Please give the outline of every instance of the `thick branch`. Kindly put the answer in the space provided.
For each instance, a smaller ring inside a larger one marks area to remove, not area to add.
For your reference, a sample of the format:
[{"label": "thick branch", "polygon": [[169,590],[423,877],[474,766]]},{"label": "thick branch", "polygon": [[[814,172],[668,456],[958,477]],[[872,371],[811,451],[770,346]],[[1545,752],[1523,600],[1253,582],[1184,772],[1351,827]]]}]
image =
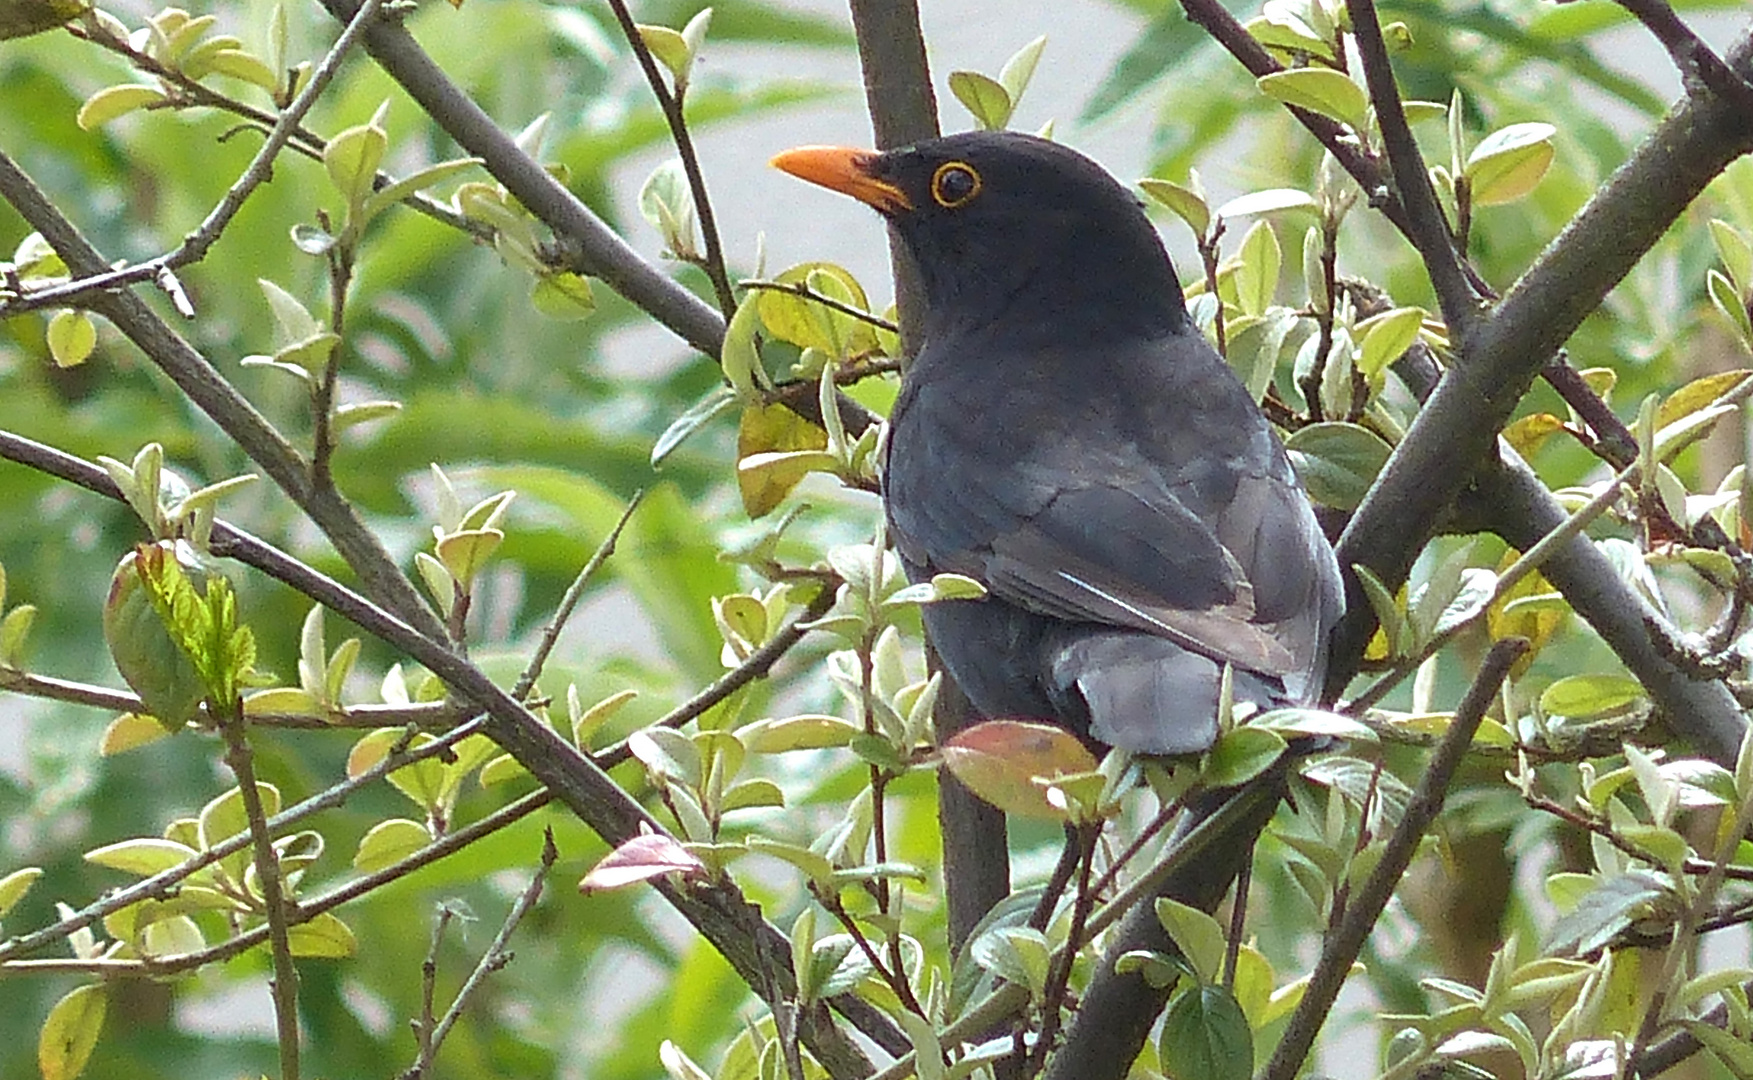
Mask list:
[{"label": "thick branch", "polygon": [[[1453,368],[1442,379],[1346,529],[1339,546],[1340,565],[1364,564],[1391,586],[1401,582],[1443,513],[1475,470],[1494,450],[1496,436],[1547,361],[1715,175],[1736,157],[1753,148],[1753,116],[1714,96],[1697,92],[1682,101],[1543,252],[1491,314],[1478,320]],[[1348,614],[1335,636],[1330,683],[1344,681],[1355,669],[1374,622],[1368,604],[1353,583]],[[1744,34],[1730,58],[1738,72],[1748,70],[1753,37]]]}]

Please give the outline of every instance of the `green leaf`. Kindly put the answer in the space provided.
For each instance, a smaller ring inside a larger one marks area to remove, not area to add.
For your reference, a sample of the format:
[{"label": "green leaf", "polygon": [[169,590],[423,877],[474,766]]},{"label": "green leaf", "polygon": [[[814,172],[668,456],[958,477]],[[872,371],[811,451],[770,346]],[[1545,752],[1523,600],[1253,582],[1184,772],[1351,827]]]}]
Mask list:
[{"label": "green leaf", "polygon": [[678,85],[684,84],[693,61],[693,55],[682,33],[668,27],[657,25],[638,24],[636,29],[641,41],[654,57],[667,68]]},{"label": "green leaf", "polygon": [[1286,188],[1274,188],[1248,193],[1230,200],[1217,209],[1216,214],[1224,219],[1232,219],[1236,217],[1295,209],[1315,210],[1319,208],[1313,196],[1301,190]]},{"label": "green leaf", "polygon": [[77,115],[76,121],[81,129],[89,131],[135,110],[158,104],[167,100],[164,91],[154,86],[128,84],[108,87],[94,94],[84,102]]},{"label": "green leaf", "polygon": [[1253,1038],[1243,1011],[1229,991],[1218,985],[1201,985],[1184,991],[1173,1000],[1165,1013],[1158,1043],[1159,1061],[1165,1073],[1179,1080],[1249,1080],[1253,1066]]},{"label": "green leaf", "polygon": [[1323,422],[1305,426],[1292,433],[1284,443],[1312,500],[1322,505],[1345,510],[1355,509],[1392,452],[1392,448],[1376,433],[1359,425],[1341,422]]},{"label": "green leaf", "polygon": [[980,73],[971,71],[953,71],[948,78],[948,84],[952,93],[971,114],[982,130],[1003,130],[1007,125],[1014,109],[1014,103],[1009,93],[1000,82]]},{"label": "green leaf", "polygon": [[352,862],[353,868],[364,873],[369,873],[386,868],[424,848],[434,838],[424,824],[407,819],[389,819],[377,823],[362,837]]},{"label": "green leaf", "polygon": [[862,730],[860,726],[837,716],[818,714],[800,714],[792,716],[759,720],[738,730],[748,750],[754,753],[781,753],[799,750],[813,750],[848,746]]},{"label": "green leaf", "polygon": [[539,313],[557,320],[576,320],[586,318],[595,311],[595,302],[589,280],[573,271],[554,271],[539,275],[532,288],[531,303]]},{"label": "green leaf", "polygon": [[1042,932],[1026,926],[1000,926],[981,935],[971,944],[971,954],[976,964],[1006,980],[1027,989],[1032,998],[1038,999],[1044,991],[1051,950]]},{"label": "green leaf", "polygon": [[669,159],[655,168],[639,191],[638,202],[641,214],[658,231],[668,253],[680,259],[696,256],[696,208],[693,193],[680,159]]},{"label": "green leaf", "polygon": [[1709,226],[1714,246],[1730,280],[1738,293],[1745,296],[1753,293],[1753,244],[1743,233],[1727,222],[1719,219],[1711,219]]},{"label": "green leaf", "polygon": [[1274,731],[1250,725],[1222,733],[1210,752],[1201,775],[1202,781],[1212,788],[1237,786],[1261,774],[1283,755],[1287,748],[1286,740]]},{"label": "green leaf", "polygon": [[1009,58],[1002,67],[998,80],[1013,105],[1020,100],[1032,77],[1047,40],[1046,35],[1042,35],[1027,43]]},{"label": "green leaf", "polygon": [[1540,707],[1547,715],[1564,716],[1576,720],[1588,720],[1619,713],[1642,701],[1645,696],[1642,686],[1634,679],[1617,675],[1578,675],[1560,678],[1547,687],[1540,697]]},{"label": "green leaf", "polygon": [[19,604],[9,611],[0,620],[0,668],[22,668],[24,660],[24,649],[37,612],[36,606],[29,604]]},{"label": "green leaf", "polygon": [[0,918],[4,918],[6,914],[29,890],[36,880],[42,876],[43,870],[38,867],[26,867],[0,878]]},{"label": "green leaf", "polygon": [[1378,741],[1377,733],[1365,724],[1344,715],[1314,708],[1296,707],[1271,710],[1249,720],[1246,726],[1278,732],[1284,734],[1330,736],[1371,743]]},{"label": "green leaf", "polygon": [[289,926],[287,933],[291,954],[296,957],[343,958],[353,956],[357,949],[357,940],[348,926],[332,913],[324,912],[305,923]]},{"label": "green leaf", "polygon": [[101,1033],[107,1010],[107,995],[102,984],[79,986],[61,998],[50,1010],[39,1033],[37,1050],[38,1066],[43,1080],[74,1080],[84,1069]]},{"label": "green leaf", "polygon": [[1245,315],[1261,316],[1271,304],[1276,293],[1282,261],[1282,253],[1275,231],[1267,221],[1258,221],[1245,235],[1238,253],[1239,264],[1235,274],[1235,286],[1239,305]]},{"label": "green leaf", "polygon": [[720,385],[714,387],[702,398],[669,424],[653,444],[650,460],[653,469],[660,468],[665,459],[690,436],[736,404],[735,393],[725,386]]},{"label": "green leaf", "polygon": [[374,122],[348,128],[334,136],[325,147],[323,154],[324,166],[332,182],[341,195],[350,215],[357,214],[372,191],[377,172],[387,147],[387,133]]},{"label": "green leaf", "polygon": [[1361,132],[1367,125],[1368,100],[1362,88],[1346,75],[1328,68],[1309,67],[1271,73],[1255,80],[1260,90],[1268,96],[1287,105],[1295,106],[1335,119]]},{"label": "green leaf", "polygon": [[1485,138],[1467,158],[1464,171],[1471,185],[1473,204],[1477,206],[1495,205],[1515,201],[1530,192],[1545,175],[1555,155],[1555,148],[1551,140],[1556,130],[1552,125],[1543,123],[1517,123],[1498,130]]},{"label": "green leaf", "polygon": [[1154,177],[1147,177],[1137,182],[1145,194],[1173,212],[1189,225],[1197,237],[1203,238],[1210,224],[1211,211],[1204,198],[1193,186],[1185,186]]},{"label": "green leaf", "polygon": [[62,310],[51,317],[47,327],[46,340],[52,357],[57,366],[64,369],[80,365],[91,355],[96,345],[96,329],[90,317],[82,311]]},{"label": "green leaf", "polygon": [[84,857],[87,862],[132,874],[144,878],[182,864],[199,853],[187,845],[169,840],[151,837],[142,837],[110,844],[87,852]]},{"label": "green leaf", "polygon": [[1753,317],[1749,313],[1749,308],[1728,278],[1713,267],[1707,273],[1707,290],[1714,306],[1729,322],[1732,329],[1746,347],[1753,349]]},{"label": "green leaf", "polygon": [[373,217],[391,204],[396,203],[481,163],[481,159],[470,157],[439,162],[421,169],[374,191],[365,201],[362,212],[367,217]]},{"label": "green leaf", "polygon": [[204,58],[210,71],[255,85],[271,94],[277,92],[279,79],[275,72],[260,58],[248,51],[240,48],[227,48],[214,51]]},{"label": "green leaf", "polygon": [[1192,974],[1201,982],[1217,983],[1222,975],[1226,936],[1224,929],[1212,915],[1168,897],[1155,900],[1155,916],[1190,966]]},{"label": "green leaf", "polygon": [[332,425],[332,432],[337,435],[353,427],[394,416],[403,409],[400,402],[383,400],[362,402],[341,405],[335,410]]},{"label": "green leaf", "polygon": [[1360,350],[1356,364],[1358,371],[1373,380],[1417,341],[1425,313],[1420,307],[1402,307],[1378,314],[1362,321],[1354,327],[1354,337]]}]

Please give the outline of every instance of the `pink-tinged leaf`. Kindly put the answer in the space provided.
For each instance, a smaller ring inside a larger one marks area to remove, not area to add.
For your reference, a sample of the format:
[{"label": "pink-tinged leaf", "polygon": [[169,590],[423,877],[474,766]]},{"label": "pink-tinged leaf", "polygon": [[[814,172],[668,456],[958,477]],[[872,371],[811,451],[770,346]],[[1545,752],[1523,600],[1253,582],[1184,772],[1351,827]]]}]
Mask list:
[{"label": "pink-tinged leaf", "polygon": [[644,834],[628,840],[599,862],[580,882],[578,888],[581,894],[602,891],[639,883],[669,873],[680,873],[693,876],[703,874],[706,868],[704,863],[688,851],[675,838],[662,834]]},{"label": "pink-tinged leaf", "polygon": [[942,749],[944,761],[954,775],[978,796],[1006,812],[1031,817],[1064,820],[1066,811],[1048,800],[1048,787],[1035,781],[1096,771],[1098,764],[1091,753],[1072,734],[1053,726],[1019,721],[999,720],[978,724],[954,736]]}]

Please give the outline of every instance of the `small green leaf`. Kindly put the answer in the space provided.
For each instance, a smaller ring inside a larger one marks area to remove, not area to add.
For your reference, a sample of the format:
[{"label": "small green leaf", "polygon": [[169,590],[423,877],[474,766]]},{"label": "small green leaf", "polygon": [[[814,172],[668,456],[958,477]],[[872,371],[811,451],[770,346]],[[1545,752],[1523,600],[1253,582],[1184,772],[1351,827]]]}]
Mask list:
[{"label": "small green leaf", "polygon": [[0,878],[0,918],[4,918],[6,914],[29,890],[36,880],[42,876],[43,870],[38,867],[26,867]]},{"label": "small green leaf", "polygon": [[820,714],[801,714],[793,716],[760,720],[739,729],[738,733],[750,752],[766,754],[847,746],[862,730],[858,725],[836,716]]},{"label": "small green leaf", "polygon": [[497,529],[470,529],[448,534],[437,542],[435,553],[453,579],[467,587],[504,541],[505,533]]},{"label": "small green leaf", "polygon": [[278,90],[279,77],[264,61],[252,53],[238,48],[228,48],[215,51],[205,59],[211,71],[252,84],[272,94]]},{"label": "small green leaf", "polygon": [[1284,443],[1312,500],[1322,505],[1345,510],[1355,509],[1392,452],[1392,448],[1376,433],[1359,425],[1340,422],[1324,422],[1305,426],[1292,433]]},{"label": "small green leaf", "polygon": [[1753,243],[1741,232],[1727,222],[1713,218],[1708,224],[1718,256],[1737,292],[1743,295],[1753,294]]},{"label": "small green leaf", "polygon": [[373,122],[346,129],[334,136],[325,147],[323,156],[324,168],[352,214],[359,211],[372,191],[377,172],[387,147],[387,135],[383,128]]},{"label": "small green leaf", "polygon": [[659,231],[667,251],[679,259],[696,256],[696,204],[684,168],[679,159],[669,159],[655,168],[642,187],[638,197],[638,203],[642,216]]},{"label": "small green leaf", "polygon": [[1753,349],[1753,315],[1749,314],[1748,304],[1742,300],[1734,286],[1724,274],[1713,268],[1707,272],[1707,290],[1715,307],[1729,322],[1731,327],[1746,347]]},{"label": "small green leaf", "polygon": [[1254,1055],[1252,1034],[1243,1011],[1230,992],[1219,985],[1200,985],[1184,991],[1172,1001],[1165,1013],[1158,1043],[1159,1059],[1164,1072],[1180,1080],[1247,1080],[1252,1074]]},{"label": "small green leaf", "polygon": [[736,397],[728,387],[720,385],[714,387],[701,399],[670,423],[653,444],[650,461],[653,469],[660,468],[666,458],[690,436],[736,404]]},{"label": "small green leaf", "polygon": [[1043,34],[1027,43],[1007,60],[1000,71],[998,81],[1012,104],[1019,102],[1031,79],[1048,38]]},{"label": "small green leaf", "polygon": [[536,310],[547,317],[559,320],[576,320],[586,318],[595,311],[594,297],[588,279],[572,271],[556,271],[541,274],[532,286],[531,301]]},{"label": "small green leaf", "polygon": [[1145,194],[1181,217],[1199,238],[1203,238],[1210,224],[1211,211],[1204,198],[1192,187],[1153,177],[1147,177],[1137,182]]},{"label": "small green leaf", "polygon": [[1320,67],[1308,67],[1268,74],[1256,80],[1260,90],[1277,101],[1324,115],[1362,131],[1367,125],[1368,102],[1364,90],[1348,76],[1332,69]]},{"label": "small green leaf", "polygon": [[1547,715],[1564,716],[1576,720],[1593,719],[1621,712],[1643,700],[1645,696],[1642,685],[1632,678],[1615,675],[1577,675],[1557,679],[1540,696],[1540,707]]},{"label": "small green leaf", "polygon": [[337,435],[359,425],[394,416],[402,410],[403,406],[399,402],[383,400],[352,403],[339,406],[335,411],[332,423],[332,432]]},{"label": "small green leaf", "polygon": [[367,874],[386,868],[419,851],[434,839],[425,825],[408,819],[388,819],[375,824],[361,840],[352,862],[353,868]]},{"label": "small green leaf", "polygon": [[9,611],[0,620],[0,668],[22,668],[24,660],[24,649],[37,612],[36,606],[29,604],[19,604]]},{"label": "small green leaf", "polygon": [[692,51],[682,33],[665,26],[640,24],[635,27],[641,41],[654,57],[667,68],[678,85],[684,84],[693,61]]},{"label": "small green leaf", "polygon": [[1515,201],[1530,192],[1544,176],[1556,153],[1551,139],[1556,130],[1552,125],[1543,123],[1520,123],[1507,126],[1486,137],[1467,158],[1464,171],[1471,185],[1473,204],[1477,206],[1495,205]]},{"label": "small green leaf", "polygon": [[76,121],[81,129],[89,131],[135,110],[158,104],[166,100],[166,94],[158,87],[130,84],[107,87],[94,94],[84,102],[77,115]]},{"label": "small green leaf", "polygon": [[1269,222],[1263,220],[1255,223],[1244,237],[1238,254],[1239,264],[1235,274],[1235,285],[1238,302],[1245,315],[1261,316],[1271,304],[1276,293],[1282,262],[1282,251],[1273,228]]},{"label": "small green leaf", "polygon": [[392,203],[396,203],[481,163],[481,159],[470,157],[439,162],[421,169],[374,191],[366,200],[362,212],[368,218],[374,216]]},{"label": "small green leaf", "polygon": [[1268,213],[1292,209],[1318,210],[1318,204],[1311,194],[1297,189],[1275,188],[1248,193],[1228,201],[1217,209],[1216,214],[1220,217],[1227,219],[1256,214]]},{"label": "small green leaf", "polygon": [[1193,974],[1200,982],[1218,982],[1222,973],[1226,936],[1224,929],[1212,915],[1168,897],[1155,900],[1155,916],[1190,966]]},{"label": "small green leaf", "polygon": [[43,1080],[74,1080],[84,1069],[101,1033],[107,1010],[107,995],[102,984],[79,986],[61,998],[50,1010],[39,1033],[37,1051],[38,1065]]},{"label": "small green leaf", "polygon": [[81,311],[63,310],[55,314],[48,323],[46,339],[52,357],[57,366],[64,369],[80,365],[91,355],[96,345],[96,328],[88,315]]},{"label": "small green leaf", "polygon": [[1283,755],[1287,748],[1286,740],[1274,731],[1249,725],[1237,728],[1220,735],[1209,754],[1201,779],[1211,788],[1238,786],[1261,774]]},{"label": "small green leaf", "polygon": [[1396,360],[1417,341],[1424,317],[1423,309],[1415,307],[1402,307],[1378,314],[1362,321],[1354,327],[1354,337],[1358,344],[1359,354],[1356,364],[1359,371],[1373,380],[1390,364]]},{"label": "small green leaf", "polygon": [[118,870],[144,878],[179,865],[195,856],[199,853],[186,845],[169,840],[150,837],[142,837],[110,844],[87,852],[84,857],[86,861],[96,865]]},{"label": "small green leaf", "polygon": [[356,938],[348,926],[332,913],[324,912],[305,923],[289,926],[287,933],[291,954],[296,957],[345,958],[355,954],[357,946]]},{"label": "small green leaf", "polygon": [[978,72],[966,71],[953,71],[948,78],[948,84],[952,93],[971,114],[982,130],[1003,130],[1007,125],[1014,109],[1014,103],[1009,93],[1000,82]]}]

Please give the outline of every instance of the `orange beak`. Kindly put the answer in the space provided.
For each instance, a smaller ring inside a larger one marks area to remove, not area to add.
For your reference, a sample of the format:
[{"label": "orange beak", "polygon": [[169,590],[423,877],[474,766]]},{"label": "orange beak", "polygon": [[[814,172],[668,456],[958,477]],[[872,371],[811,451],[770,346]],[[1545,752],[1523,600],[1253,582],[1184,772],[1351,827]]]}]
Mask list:
[{"label": "orange beak", "polygon": [[913,210],[912,200],[899,188],[870,174],[870,168],[878,156],[875,152],[850,148],[819,146],[807,146],[784,151],[770,160],[772,166],[802,179],[850,196],[886,214]]}]

